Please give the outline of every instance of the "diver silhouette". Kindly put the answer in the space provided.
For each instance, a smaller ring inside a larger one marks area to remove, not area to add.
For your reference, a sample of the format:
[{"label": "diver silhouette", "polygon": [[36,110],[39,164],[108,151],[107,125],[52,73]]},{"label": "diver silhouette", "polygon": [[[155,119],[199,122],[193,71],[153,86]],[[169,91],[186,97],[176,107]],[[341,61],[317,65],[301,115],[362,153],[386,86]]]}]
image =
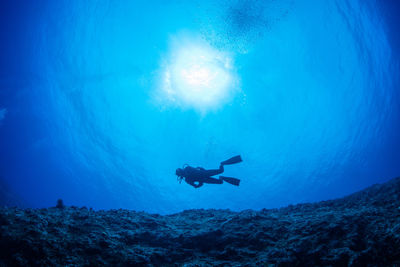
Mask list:
[{"label": "diver silhouette", "polygon": [[224,181],[233,185],[239,186],[240,180],[236,178],[231,177],[219,176],[219,179],[212,177],[212,176],[220,174],[224,172],[224,165],[229,165],[238,163],[242,161],[241,156],[240,155],[233,157],[220,163],[219,169],[213,169],[207,170],[201,167],[194,168],[186,164],[181,168],[176,169],[177,180],[181,183],[183,179],[187,183],[195,188],[201,187],[204,183],[211,184],[222,184]]}]

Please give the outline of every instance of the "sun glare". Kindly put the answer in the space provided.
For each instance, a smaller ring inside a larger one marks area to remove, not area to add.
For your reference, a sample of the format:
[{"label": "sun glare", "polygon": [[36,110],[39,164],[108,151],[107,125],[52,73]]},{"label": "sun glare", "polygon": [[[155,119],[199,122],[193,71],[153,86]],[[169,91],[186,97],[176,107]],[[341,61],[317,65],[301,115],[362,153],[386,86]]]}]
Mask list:
[{"label": "sun glare", "polygon": [[237,87],[237,79],[235,76],[231,58],[227,54],[212,47],[204,41],[197,40],[176,42],[172,47],[162,69],[162,83],[161,87],[164,98],[171,104],[193,107],[204,111],[215,108],[227,102],[230,98]]}]

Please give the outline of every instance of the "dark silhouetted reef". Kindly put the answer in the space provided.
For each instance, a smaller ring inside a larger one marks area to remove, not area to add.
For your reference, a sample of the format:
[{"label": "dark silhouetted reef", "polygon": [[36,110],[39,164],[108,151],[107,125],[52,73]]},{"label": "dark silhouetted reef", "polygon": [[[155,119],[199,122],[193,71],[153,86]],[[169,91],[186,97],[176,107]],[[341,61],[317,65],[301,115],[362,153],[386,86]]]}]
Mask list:
[{"label": "dark silhouetted reef", "polygon": [[383,184],[374,185],[362,191],[340,199],[308,204],[292,205],[284,208],[256,211],[248,210],[240,212],[225,210],[189,210],[166,216],[126,210],[96,210],[61,205],[57,208],[39,209],[0,208],[0,266],[103,266],[264,266],[400,266],[400,177]]}]

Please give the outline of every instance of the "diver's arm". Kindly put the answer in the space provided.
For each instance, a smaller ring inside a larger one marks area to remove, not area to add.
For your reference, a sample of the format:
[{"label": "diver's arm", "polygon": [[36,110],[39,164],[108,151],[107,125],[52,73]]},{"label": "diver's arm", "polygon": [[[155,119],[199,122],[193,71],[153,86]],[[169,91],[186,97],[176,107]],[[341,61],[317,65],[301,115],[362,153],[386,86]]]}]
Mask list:
[{"label": "diver's arm", "polygon": [[[187,183],[195,188],[198,188],[202,186],[204,184],[202,182],[196,181],[189,181],[191,182],[186,181]],[[198,182],[198,184],[195,183]]]},{"label": "diver's arm", "polygon": [[185,180],[186,183],[196,188],[196,183],[195,185],[194,181],[189,181]]},{"label": "diver's arm", "polygon": [[196,185],[194,185],[195,188],[199,188],[199,187],[203,186],[203,182],[200,182]]}]

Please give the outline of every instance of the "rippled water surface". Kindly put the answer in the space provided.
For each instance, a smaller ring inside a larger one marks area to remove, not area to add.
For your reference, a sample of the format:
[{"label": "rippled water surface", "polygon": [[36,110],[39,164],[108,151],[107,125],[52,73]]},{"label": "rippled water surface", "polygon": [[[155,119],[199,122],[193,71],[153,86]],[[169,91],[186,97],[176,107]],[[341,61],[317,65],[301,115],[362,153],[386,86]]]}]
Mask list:
[{"label": "rippled water surface", "polygon": [[[398,4],[388,6],[372,1],[298,1],[294,0],[274,1],[175,1],[11,1],[2,3],[0,14],[1,39],[0,50],[0,174],[3,183],[29,206],[42,207],[53,205],[61,197],[67,205],[90,206],[96,208],[126,208],[162,213],[169,213],[192,208],[229,208],[234,210],[267,208],[339,197],[378,182],[383,182],[400,174],[400,115],[398,41],[395,21],[389,10],[399,10]],[[177,182],[174,170],[186,163],[207,168],[217,168],[219,162],[237,154],[242,155],[243,163],[226,167],[225,175],[241,178],[240,187],[228,185],[206,185],[198,189]]]}]

